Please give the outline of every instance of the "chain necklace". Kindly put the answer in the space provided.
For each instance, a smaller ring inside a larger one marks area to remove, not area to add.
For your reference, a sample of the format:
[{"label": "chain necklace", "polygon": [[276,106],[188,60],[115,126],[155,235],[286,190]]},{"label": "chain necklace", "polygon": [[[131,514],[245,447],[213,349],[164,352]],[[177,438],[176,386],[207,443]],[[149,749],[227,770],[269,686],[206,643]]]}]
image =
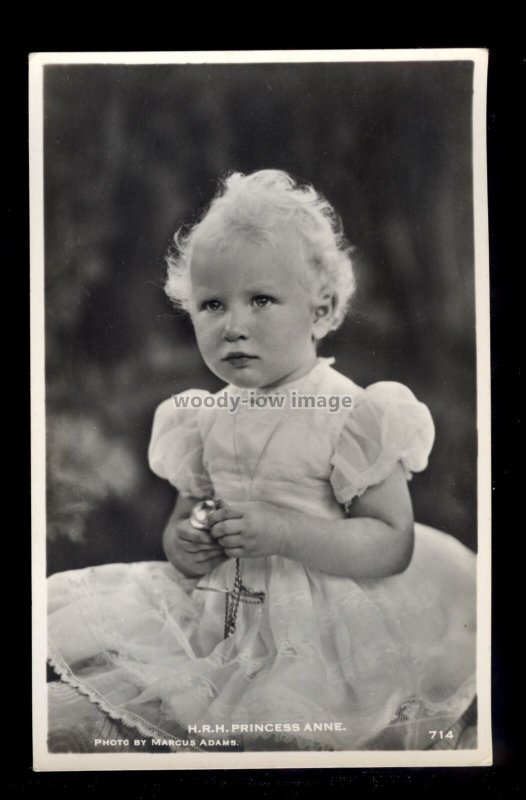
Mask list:
[{"label": "chain necklace", "polygon": [[[225,640],[235,632],[237,619],[241,598],[246,602],[258,604],[264,602],[265,592],[255,592],[247,588],[242,582],[240,558],[236,556],[235,563],[235,570],[233,588],[226,593],[224,636]],[[219,508],[222,503],[216,499],[203,500],[195,506],[190,517],[191,524],[197,529],[209,529],[208,515]],[[254,481],[261,462],[271,442],[278,431],[282,426],[289,410],[287,403],[285,401],[284,408],[278,421],[271,431],[260,452],[252,472],[247,469],[249,476],[249,484],[247,492],[247,501],[250,502]],[[232,427],[232,449],[238,469],[240,464],[236,442],[236,417],[234,413]],[[298,388],[303,386],[319,363],[327,362],[332,363],[333,359],[318,359],[317,364],[305,375]]]},{"label": "chain necklace", "polygon": [[[246,602],[263,602],[265,596],[263,592],[253,592],[245,587],[242,581],[240,560],[239,556],[235,560],[235,572],[233,590],[226,595],[225,623],[224,638],[229,638],[235,631],[240,602],[242,595]],[[249,473],[249,484],[247,492],[247,501],[250,502],[254,482],[258,469],[271,441],[282,426],[289,410],[288,405],[290,400],[285,392],[285,399],[284,408],[278,421],[271,431],[260,452],[252,472],[247,469]],[[236,415],[234,415],[232,429],[233,454],[238,468],[240,463],[236,443]],[[298,385],[298,389],[304,386],[313,371],[322,362],[319,358],[315,365],[304,377]],[[251,599],[257,597],[262,599]],[[289,386],[296,381],[289,383]],[[279,387],[277,388],[279,394]]]}]

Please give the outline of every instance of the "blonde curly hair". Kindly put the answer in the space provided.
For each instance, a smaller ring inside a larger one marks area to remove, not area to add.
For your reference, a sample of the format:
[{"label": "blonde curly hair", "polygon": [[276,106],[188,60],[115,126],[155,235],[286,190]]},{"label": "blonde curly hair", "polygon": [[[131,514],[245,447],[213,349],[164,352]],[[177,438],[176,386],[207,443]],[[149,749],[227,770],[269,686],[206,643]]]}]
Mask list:
[{"label": "blonde curly hair", "polygon": [[330,330],[336,329],[343,320],[351,297],[355,289],[355,282],[350,254],[351,249],[344,236],[340,218],[328,201],[309,185],[300,185],[283,170],[265,169],[246,175],[235,171],[220,183],[219,190],[209,207],[198,222],[187,230],[180,228],[174,236],[174,244],[167,256],[167,276],[165,291],[176,307],[190,311],[191,297],[189,276],[192,253],[196,245],[221,246],[237,235],[253,243],[277,245],[284,236],[296,235],[304,254],[308,281],[314,295],[321,291],[330,292],[335,298]]}]

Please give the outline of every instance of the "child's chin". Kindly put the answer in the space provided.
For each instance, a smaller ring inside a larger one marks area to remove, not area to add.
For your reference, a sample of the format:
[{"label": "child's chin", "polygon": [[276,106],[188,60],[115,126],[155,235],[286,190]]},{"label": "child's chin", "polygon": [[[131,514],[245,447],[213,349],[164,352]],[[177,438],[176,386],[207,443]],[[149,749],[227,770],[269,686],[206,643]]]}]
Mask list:
[{"label": "child's chin", "polygon": [[229,384],[233,385],[239,388],[257,388],[261,385],[257,377],[249,366],[244,368],[221,368],[213,370],[217,377]]},{"label": "child's chin", "polygon": [[260,382],[252,376],[246,375],[242,370],[238,370],[234,375],[230,376],[229,381],[231,384],[239,388],[251,389],[252,388],[260,388]]}]

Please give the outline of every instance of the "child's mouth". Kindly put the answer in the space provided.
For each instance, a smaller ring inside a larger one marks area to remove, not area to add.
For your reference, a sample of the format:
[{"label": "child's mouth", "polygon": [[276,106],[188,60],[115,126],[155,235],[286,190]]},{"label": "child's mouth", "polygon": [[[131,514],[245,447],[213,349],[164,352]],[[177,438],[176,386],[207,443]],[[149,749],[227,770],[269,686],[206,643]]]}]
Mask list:
[{"label": "child's mouth", "polygon": [[235,367],[243,367],[258,357],[239,352],[234,352],[236,353],[231,353],[224,358],[223,360]]}]

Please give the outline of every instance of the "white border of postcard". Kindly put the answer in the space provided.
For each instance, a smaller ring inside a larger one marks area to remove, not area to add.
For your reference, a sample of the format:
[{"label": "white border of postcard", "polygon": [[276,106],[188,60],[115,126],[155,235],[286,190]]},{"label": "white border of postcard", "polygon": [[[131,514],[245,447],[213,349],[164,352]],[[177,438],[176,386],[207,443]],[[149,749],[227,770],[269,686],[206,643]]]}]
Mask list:
[{"label": "white border of postcard", "polygon": [[[491,645],[491,495],[489,273],[488,220],[486,158],[486,92],[488,53],[483,49],[448,48],[407,50],[272,50],[266,51],[38,53],[29,55],[30,151],[31,319],[32,471],[33,554],[32,559],[33,621],[33,764],[36,771],[236,769],[457,766],[487,766],[492,764],[490,673]],[[52,754],[47,751],[46,628],[46,572],[45,427],[44,294],[43,139],[43,67],[52,64],[172,64],[293,62],[297,63],[435,61],[470,61],[474,63],[473,128],[473,188],[474,210],[477,374],[478,484],[478,543],[477,604],[478,636],[477,641],[478,747],[471,750],[294,752],[194,753],[150,754],[146,753]]]}]

